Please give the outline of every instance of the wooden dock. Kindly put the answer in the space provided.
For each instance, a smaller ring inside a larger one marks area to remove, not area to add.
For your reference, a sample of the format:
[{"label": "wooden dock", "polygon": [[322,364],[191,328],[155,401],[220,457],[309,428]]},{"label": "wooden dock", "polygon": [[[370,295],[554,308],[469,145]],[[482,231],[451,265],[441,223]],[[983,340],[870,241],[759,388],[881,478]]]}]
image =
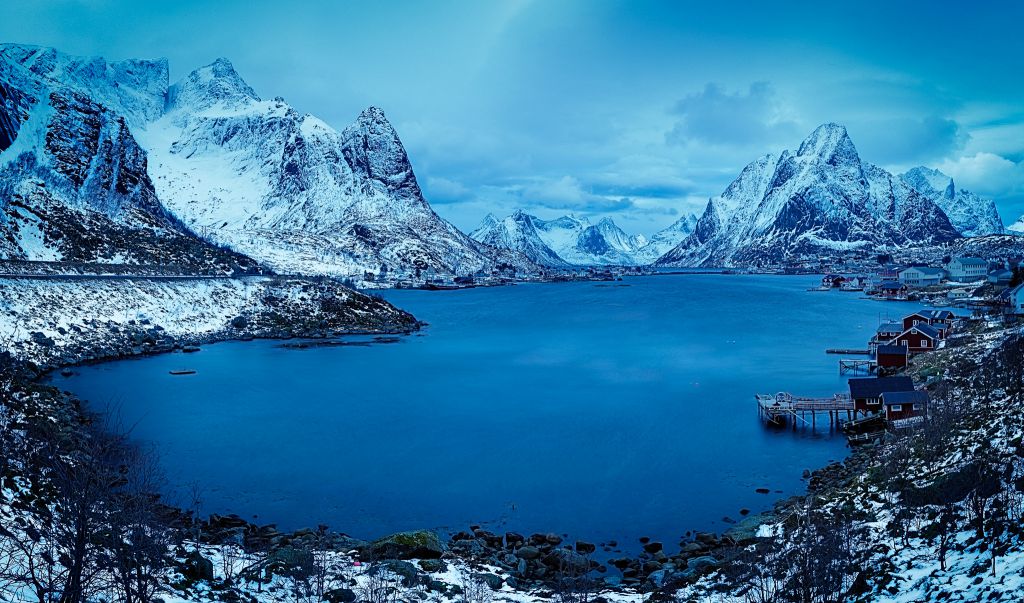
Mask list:
[{"label": "wooden dock", "polygon": [[838,348],[830,348],[825,351],[828,354],[858,355],[870,355],[871,353],[870,349],[860,349]]},{"label": "wooden dock", "polygon": [[839,375],[852,374],[869,374],[873,372],[877,369],[876,361],[872,360],[852,359],[839,359]]},{"label": "wooden dock", "polygon": [[852,414],[855,407],[854,403],[847,394],[836,394],[831,397],[816,398],[795,396],[787,392],[781,392],[777,394],[756,394],[755,398],[758,404],[759,415],[769,423],[777,425],[784,425],[791,418],[794,429],[798,421],[816,428],[816,418],[818,414],[823,413],[827,414],[830,426],[838,425],[841,413],[845,411],[848,420],[852,419]]}]

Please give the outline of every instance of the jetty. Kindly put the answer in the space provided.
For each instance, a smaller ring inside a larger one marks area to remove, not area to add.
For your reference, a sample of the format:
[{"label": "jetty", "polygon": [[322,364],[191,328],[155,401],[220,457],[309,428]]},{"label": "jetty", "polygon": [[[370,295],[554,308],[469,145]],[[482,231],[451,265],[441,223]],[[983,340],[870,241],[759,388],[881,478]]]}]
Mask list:
[{"label": "jetty", "polygon": [[826,354],[858,355],[870,355],[871,353],[870,349],[862,349],[840,348],[829,348],[825,350]]},{"label": "jetty", "polygon": [[787,392],[781,392],[776,394],[756,394],[759,416],[771,424],[784,425],[790,419],[795,429],[798,420],[815,428],[817,415],[823,413],[827,415],[830,426],[836,426],[840,420],[840,413],[846,412],[847,420],[851,419],[855,406],[853,401],[848,394],[836,394],[830,397],[799,397]]},{"label": "jetty", "polygon": [[873,372],[877,369],[877,361],[868,359],[839,359],[839,375],[852,374],[869,374]]}]

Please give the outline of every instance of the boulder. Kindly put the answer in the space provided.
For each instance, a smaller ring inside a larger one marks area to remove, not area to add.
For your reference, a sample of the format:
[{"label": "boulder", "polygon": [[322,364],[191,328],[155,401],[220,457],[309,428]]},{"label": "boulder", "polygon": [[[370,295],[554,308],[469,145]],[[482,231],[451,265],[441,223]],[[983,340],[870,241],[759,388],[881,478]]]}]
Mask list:
[{"label": "boulder", "polygon": [[515,553],[517,557],[526,560],[531,560],[539,558],[541,556],[541,552],[536,546],[526,545],[518,548]]},{"label": "boulder", "polygon": [[474,573],[471,577],[487,584],[489,588],[496,591],[501,589],[503,582],[502,578],[492,573]]},{"label": "boulder", "polygon": [[687,564],[688,573],[696,572],[707,567],[713,567],[718,565],[718,560],[711,556],[702,556],[690,559]]},{"label": "boulder", "polygon": [[577,540],[575,544],[575,550],[579,553],[584,554],[588,554],[596,552],[596,545],[585,541]]},{"label": "boulder", "polygon": [[430,572],[434,573],[446,571],[447,568],[445,563],[439,559],[423,559],[419,561],[419,565],[422,570],[426,572]]},{"label": "boulder", "polygon": [[418,581],[419,573],[415,566],[408,562],[395,559],[387,559],[373,564],[369,570],[372,573],[387,571],[399,577],[403,586],[410,588],[416,585]]},{"label": "boulder", "polygon": [[194,551],[187,556],[185,577],[195,580],[213,580],[214,575],[213,564],[211,560],[207,559],[198,552]]},{"label": "boulder", "polygon": [[370,559],[439,559],[447,549],[435,532],[424,530],[404,532],[391,535],[372,542],[364,550],[364,555]]},{"label": "boulder", "polygon": [[649,554],[654,554],[663,551],[663,543],[655,541],[650,542],[646,543],[643,546],[644,551]]},{"label": "boulder", "polygon": [[555,549],[548,555],[543,560],[544,565],[554,570],[564,573],[575,575],[582,575],[589,572],[591,564],[589,559],[572,550],[564,549]]},{"label": "boulder", "polygon": [[523,535],[515,532],[505,532],[505,542],[508,547],[514,548],[524,543],[526,539]]}]

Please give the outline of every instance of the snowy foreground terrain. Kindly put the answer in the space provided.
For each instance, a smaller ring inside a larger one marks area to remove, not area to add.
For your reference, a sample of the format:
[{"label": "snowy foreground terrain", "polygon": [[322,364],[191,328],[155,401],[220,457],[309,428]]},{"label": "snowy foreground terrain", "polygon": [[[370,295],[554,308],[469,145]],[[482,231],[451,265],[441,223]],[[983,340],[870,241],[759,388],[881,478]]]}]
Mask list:
[{"label": "snowy foreground terrain", "polygon": [[183,343],[253,336],[328,335],[332,333],[400,331],[416,327],[414,318],[378,299],[365,296],[335,284],[266,277],[226,278],[185,277],[160,279],[130,278],[0,279],[0,337],[4,348],[20,358],[43,364],[57,364],[167,350]]}]

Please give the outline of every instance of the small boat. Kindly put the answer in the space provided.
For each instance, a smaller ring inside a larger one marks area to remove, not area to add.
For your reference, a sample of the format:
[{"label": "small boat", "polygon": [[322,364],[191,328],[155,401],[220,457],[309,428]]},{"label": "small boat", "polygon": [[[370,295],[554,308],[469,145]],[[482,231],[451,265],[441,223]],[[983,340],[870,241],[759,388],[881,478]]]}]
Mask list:
[{"label": "small boat", "polygon": [[197,346],[184,346],[181,350],[185,353],[190,353],[199,352],[200,348]]},{"label": "small boat", "polygon": [[75,374],[73,370],[69,368],[65,368],[60,371],[60,375],[64,377],[70,377],[74,375]]},{"label": "small boat", "polygon": [[179,369],[175,370],[170,370],[168,374],[175,375],[188,375],[195,374],[197,370],[191,369]]}]

